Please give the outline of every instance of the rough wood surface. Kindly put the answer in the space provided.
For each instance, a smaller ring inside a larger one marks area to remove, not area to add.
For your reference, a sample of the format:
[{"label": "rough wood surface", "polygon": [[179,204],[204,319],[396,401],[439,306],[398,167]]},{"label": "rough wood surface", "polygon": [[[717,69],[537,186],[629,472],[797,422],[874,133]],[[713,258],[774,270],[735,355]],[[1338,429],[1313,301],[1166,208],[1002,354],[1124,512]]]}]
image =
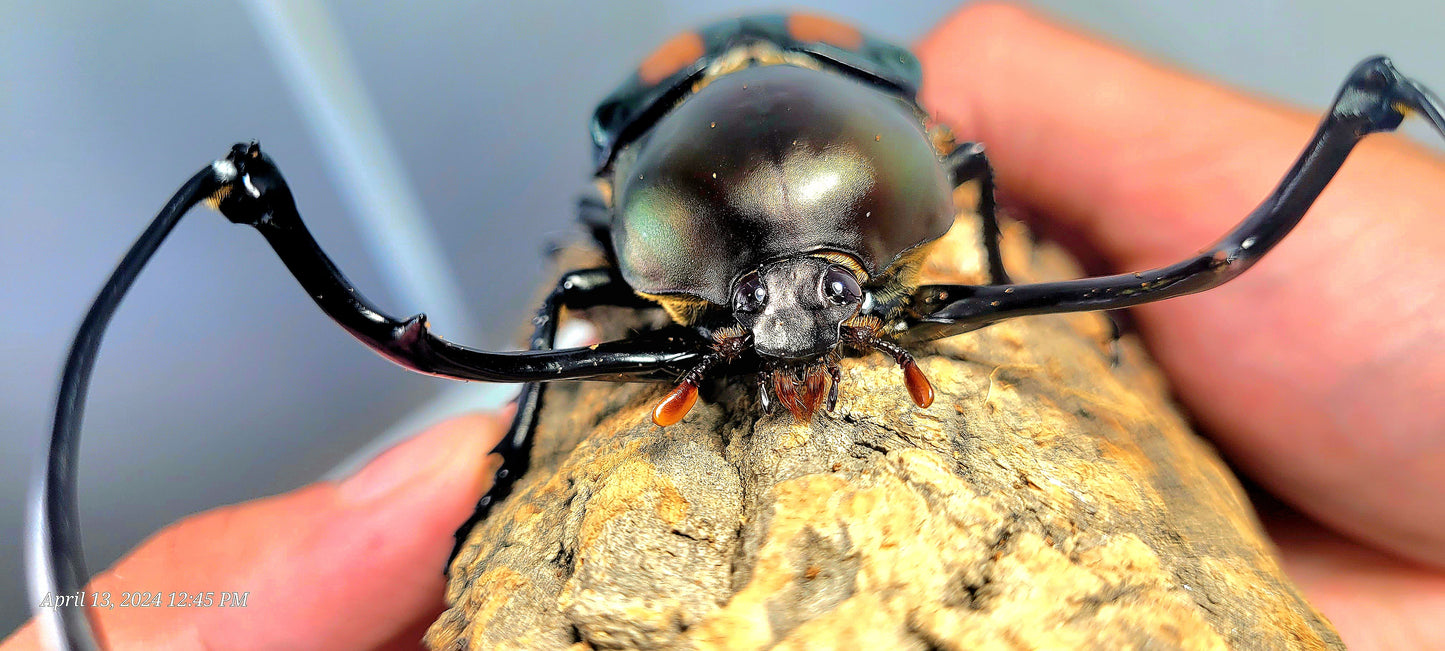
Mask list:
[{"label": "rough wood surface", "polygon": [[[475,531],[453,567],[446,611],[426,635],[433,649],[894,649],[1343,648],[1336,633],[1285,578],[1239,486],[1209,445],[1193,435],[1143,351],[1126,338],[1120,367],[1111,369],[1104,344],[1107,325],[1097,314],[1021,318],[915,350],[938,395],[931,409],[912,406],[896,366],[879,354],[846,360],[839,408],[803,424],[786,415],[760,416],[751,381],[737,380],[708,394],[682,423],[665,429],[652,425],[647,414],[666,386],[575,383],[554,385],[548,394],[531,471],[514,495]],[[933,278],[977,282],[976,224],[969,216],[929,258]],[[1020,226],[1009,227],[1005,252],[1016,277],[1066,277],[1076,272],[1057,250],[1031,247]]]}]

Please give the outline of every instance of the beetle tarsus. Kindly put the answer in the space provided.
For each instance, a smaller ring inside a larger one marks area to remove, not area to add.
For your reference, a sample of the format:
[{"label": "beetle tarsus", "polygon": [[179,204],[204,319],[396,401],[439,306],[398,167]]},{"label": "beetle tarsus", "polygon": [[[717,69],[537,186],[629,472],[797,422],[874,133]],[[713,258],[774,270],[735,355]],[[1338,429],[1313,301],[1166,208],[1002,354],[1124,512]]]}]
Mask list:
[{"label": "beetle tarsus", "polygon": [[1003,262],[1000,245],[1001,231],[997,216],[998,209],[995,194],[994,172],[982,143],[971,142],[958,145],[945,159],[945,164],[949,167],[955,189],[974,181],[979,183],[976,211],[981,221],[981,233],[989,275],[990,284],[1008,284],[1012,282]]},{"label": "beetle tarsus", "polygon": [[[516,410],[507,434],[491,452],[502,457],[502,463],[494,478],[493,484],[479,501],[473,514],[455,533],[455,542],[447,567],[458,556],[474,526],[488,516],[493,508],[510,495],[516,483],[528,471],[533,435],[544,395],[545,383],[531,382],[524,385],[515,402]],[[610,267],[569,271],[560,277],[553,291],[549,293],[532,321],[534,329],[528,345],[531,352],[551,350],[554,346],[562,308],[581,309],[603,305],[642,307],[648,305],[635,296]],[[401,327],[399,339],[403,347],[412,350],[428,343],[426,316],[419,314],[406,321]]]},{"label": "beetle tarsus", "polygon": [[1345,121],[1362,121],[1358,135],[1394,130],[1409,114],[1418,114],[1435,128],[1441,135],[1445,137],[1445,110],[1439,98],[1423,85],[1401,74],[1386,56],[1377,56],[1365,60],[1355,67],[1337,97],[1329,118]]}]

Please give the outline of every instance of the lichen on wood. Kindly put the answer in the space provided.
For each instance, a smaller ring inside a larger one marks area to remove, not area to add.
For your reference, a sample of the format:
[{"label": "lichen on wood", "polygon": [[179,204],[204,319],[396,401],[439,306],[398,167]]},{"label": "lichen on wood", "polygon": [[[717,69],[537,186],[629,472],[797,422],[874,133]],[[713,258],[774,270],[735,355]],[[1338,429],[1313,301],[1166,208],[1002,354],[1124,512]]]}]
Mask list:
[{"label": "lichen on wood", "polygon": [[[1210,446],[1195,435],[1173,405],[1161,376],[1132,338],[1123,339],[1121,362],[1113,366],[1106,345],[1107,325],[1098,314],[1023,317],[914,349],[938,396],[930,409],[912,406],[895,363],[879,354],[845,359],[838,409],[798,424],[789,414],[763,415],[751,379],[738,378],[713,388],[682,423],[663,429],[650,423],[649,409],[668,387],[643,384],[561,383],[548,388],[529,475],[471,536],[451,568],[447,610],[426,635],[432,649],[888,649],[1343,648],[1335,632],[1286,579],[1239,485]],[[933,282],[979,282],[978,222],[963,214],[953,232],[932,251],[925,271]],[[1010,271],[1023,280],[1072,276],[1077,272],[1056,248],[1032,246],[1020,225],[1010,224],[1005,242]]]}]

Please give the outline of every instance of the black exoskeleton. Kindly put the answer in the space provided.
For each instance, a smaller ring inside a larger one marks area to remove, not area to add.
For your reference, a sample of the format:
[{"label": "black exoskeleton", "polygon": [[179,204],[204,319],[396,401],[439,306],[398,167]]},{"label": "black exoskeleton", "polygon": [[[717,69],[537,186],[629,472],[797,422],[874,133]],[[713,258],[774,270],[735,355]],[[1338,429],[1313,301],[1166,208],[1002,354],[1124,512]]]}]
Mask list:
[{"label": "black exoskeleton", "polygon": [[[458,545],[525,472],[545,382],[582,378],[675,383],[652,414],[660,427],[686,416],[705,377],[755,376],[763,406],[781,405],[802,421],[834,407],[840,391],[838,361],[844,351],[880,351],[897,361],[910,396],[921,409],[932,403],[932,388],[907,350],[910,343],[958,334],[1022,315],[1122,308],[1210,289],[1241,274],[1293,229],[1362,137],[1397,127],[1406,115],[1420,114],[1445,136],[1442,103],[1423,86],[1400,75],[1385,57],[1367,59],[1351,71],[1312,139],[1278,185],[1237,227],[1195,257],[1167,267],[1129,274],[1036,284],[1010,284],[998,250],[992,172],[981,145],[958,144],[918,106],[919,63],[907,51],[825,18],[797,14],[733,19],[680,35],[663,46],[598,107],[592,125],[603,220],[588,220],[615,265],[566,273],[541,306],[527,351],[487,353],[433,336],[423,315],[396,319],[371,303],[349,283],[306,230],[283,176],[256,144],[242,144],[192,177],[175,195],[121,263],[88,313],[72,348],[63,377],[44,487],[45,577],[54,593],[74,593],[86,583],[75,503],[75,466],[86,385],[103,329],[140,269],[183,214],[203,200],[234,222],[258,229],[319,307],[363,344],[410,370],[452,379],[524,383],[511,431],[496,450],[504,460],[495,484],[458,535]],[[918,285],[918,269],[930,246],[947,232],[962,209],[981,217],[991,283],[983,285]],[[554,350],[560,310],[602,305],[664,310],[673,324],[632,338],[581,348]],[[87,621],[76,608],[62,611],[66,640],[71,648],[94,648]],[[977,206],[954,205],[955,187],[978,183]]]}]

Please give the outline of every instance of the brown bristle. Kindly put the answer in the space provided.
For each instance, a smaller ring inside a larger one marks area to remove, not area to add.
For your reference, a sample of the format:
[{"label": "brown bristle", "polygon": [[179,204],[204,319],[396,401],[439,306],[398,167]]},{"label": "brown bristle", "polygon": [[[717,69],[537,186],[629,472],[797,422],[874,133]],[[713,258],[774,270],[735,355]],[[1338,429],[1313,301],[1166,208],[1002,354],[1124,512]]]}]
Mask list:
[{"label": "brown bristle", "polygon": [[800,378],[780,370],[773,371],[772,378],[774,393],[779,403],[786,407],[799,422],[809,422],[827,395],[830,382],[823,366],[809,368],[803,371],[804,377]]},{"label": "brown bristle", "polygon": [[656,405],[652,413],[652,422],[661,427],[667,427],[680,421],[689,412],[696,402],[698,397],[698,385],[689,381],[684,381],[676,387]]},{"label": "brown bristle", "polygon": [[775,396],[779,402],[792,413],[795,418],[800,421],[805,420],[810,416],[805,413],[798,395],[796,384],[790,376],[784,372],[775,370],[772,375]]},{"label": "brown bristle", "polygon": [[806,380],[804,397],[807,402],[807,411],[809,419],[817,410],[827,395],[828,381],[821,367],[814,367],[810,372]]},{"label": "brown bristle", "polygon": [[907,359],[901,365],[904,375],[905,383],[912,400],[921,408],[928,408],[934,400],[934,391],[930,382],[912,359]]}]

